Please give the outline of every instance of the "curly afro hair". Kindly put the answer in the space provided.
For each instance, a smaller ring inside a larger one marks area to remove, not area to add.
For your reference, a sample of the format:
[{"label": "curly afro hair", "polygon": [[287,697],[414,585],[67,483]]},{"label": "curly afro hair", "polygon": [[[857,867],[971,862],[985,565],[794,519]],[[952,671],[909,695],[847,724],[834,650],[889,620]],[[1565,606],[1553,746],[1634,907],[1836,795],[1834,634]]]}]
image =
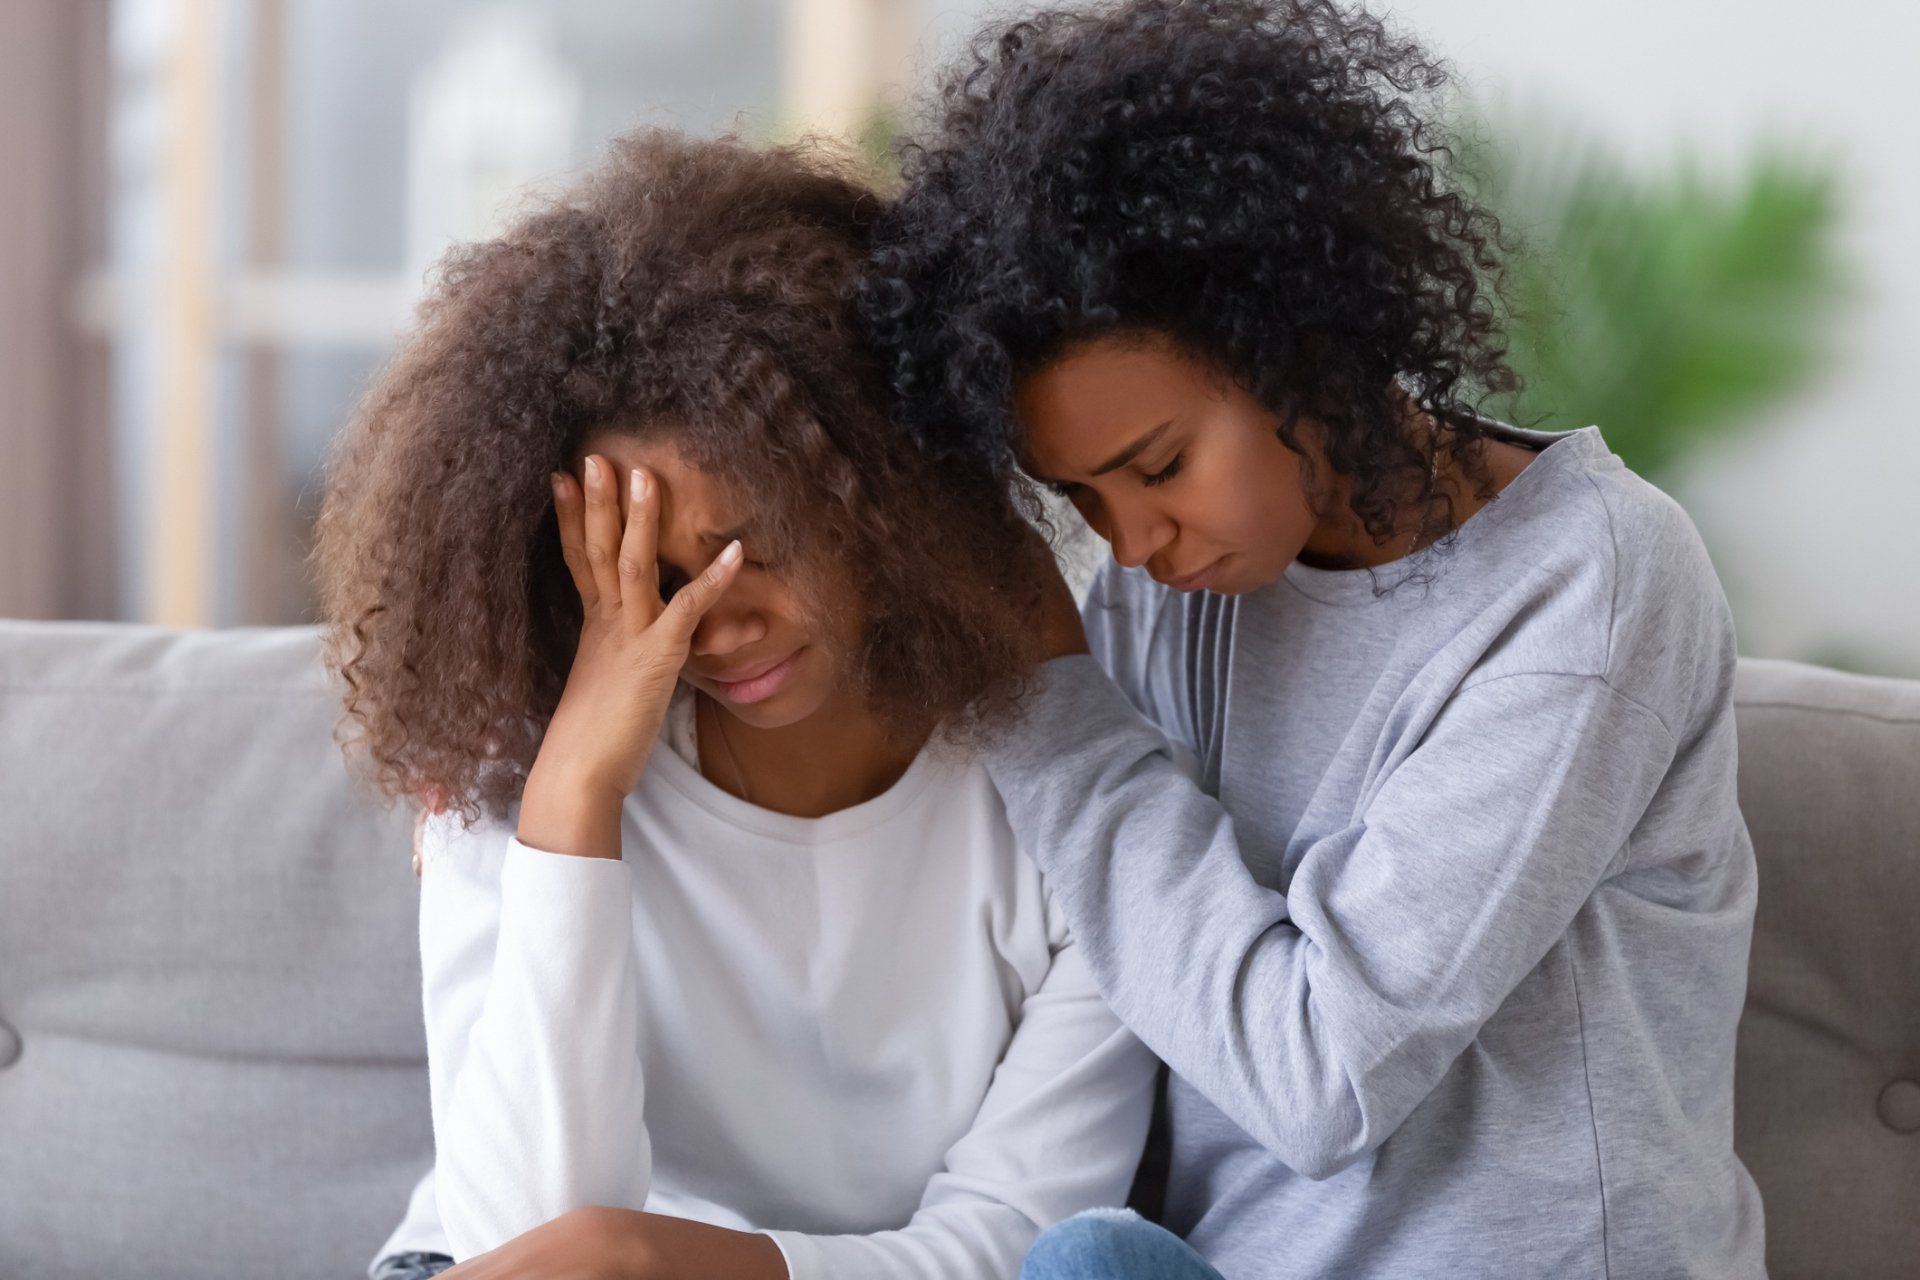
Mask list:
[{"label": "curly afro hair", "polygon": [[1027,622],[1041,599],[1043,546],[999,496],[983,493],[902,442],[888,417],[885,377],[857,332],[851,297],[881,204],[849,159],[816,140],[757,150],[732,135],[703,142],[660,128],[616,138],[607,161],[567,193],[537,205],[499,239],[457,246],[443,261],[416,324],[334,444],[310,565],[320,591],[326,665],[342,680],[345,706],[380,792],[502,817],[519,795],[577,649],[582,605],[561,555],[548,472],[569,468],[585,440],[601,429],[668,434],[699,466],[750,496],[769,548],[819,608],[851,600],[863,622],[852,665],[869,707],[905,739],[941,728],[958,740],[1005,720],[1039,657]]},{"label": "curly afro hair", "polygon": [[[1450,528],[1451,507],[1430,480],[1442,449],[1485,489],[1479,397],[1516,388],[1501,330],[1501,224],[1448,181],[1442,164],[1453,156],[1431,110],[1447,76],[1442,66],[1370,14],[1322,0],[1133,0],[1044,13],[983,30],[936,89],[923,130],[899,144],[902,190],[880,228],[860,298],[861,320],[886,362],[901,421],[933,455],[974,460],[1024,491],[1012,404],[1017,381],[1083,340],[1135,331],[1163,336],[1240,384],[1278,418],[1280,438],[1297,452],[1301,418],[1322,424],[1327,466],[1351,479],[1349,502],[1376,540],[1394,535],[1405,502]],[[1410,405],[1432,418],[1431,445],[1406,430]]]}]

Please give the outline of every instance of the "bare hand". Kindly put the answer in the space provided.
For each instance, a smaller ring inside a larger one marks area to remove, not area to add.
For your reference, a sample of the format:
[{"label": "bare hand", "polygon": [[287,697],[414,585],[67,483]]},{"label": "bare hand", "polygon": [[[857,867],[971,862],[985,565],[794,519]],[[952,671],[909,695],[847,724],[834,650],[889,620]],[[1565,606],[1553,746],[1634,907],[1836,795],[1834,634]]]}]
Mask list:
[{"label": "bare hand", "polygon": [[600,1206],[575,1209],[442,1273],[448,1280],[677,1280],[788,1280],[784,1257],[770,1237],[637,1210]]},{"label": "bare hand", "polygon": [[534,764],[618,797],[634,789],[654,743],[699,622],[732,582],[742,560],[737,540],[667,603],[660,597],[657,549],[659,500],[657,479],[638,469],[619,484],[606,458],[589,455],[585,491],[571,474],[555,473],[554,491],[563,555],[583,604],[583,629],[563,693]]},{"label": "bare hand", "polygon": [[445,1280],[629,1280],[636,1272],[629,1259],[630,1223],[643,1216],[633,1211],[607,1207],[589,1207],[568,1212],[441,1273]]}]

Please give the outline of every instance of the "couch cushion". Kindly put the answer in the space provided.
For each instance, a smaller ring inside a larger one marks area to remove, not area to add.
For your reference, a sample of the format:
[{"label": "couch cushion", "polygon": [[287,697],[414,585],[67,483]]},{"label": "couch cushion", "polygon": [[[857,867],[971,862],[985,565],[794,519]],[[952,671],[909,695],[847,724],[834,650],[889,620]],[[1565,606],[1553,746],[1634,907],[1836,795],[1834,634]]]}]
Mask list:
[{"label": "couch cushion", "polygon": [[319,630],[307,627],[189,631],[109,623],[5,621],[0,629],[0,1017],[19,1042],[0,1084],[0,1275],[36,1277],[350,1276],[361,1272],[431,1159],[408,813],[382,810],[352,785],[331,734],[340,704],[319,663]]},{"label": "couch cushion", "polygon": [[1764,1194],[1770,1272],[1776,1277],[1910,1277],[1920,1262],[1920,978],[1920,682],[1860,677],[1793,663],[1743,660],[1737,686],[1741,800],[1759,860],[1759,890],[1748,997],[1736,1055],[1736,1145]]},{"label": "couch cushion", "polygon": [[[351,785],[330,735],[339,702],[319,665],[315,628],[184,631],[121,624],[0,622],[0,1166],[0,1276],[55,1280],[253,1275],[337,1280],[360,1273],[431,1158],[406,812],[382,812]],[[1762,875],[1748,1002],[1737,1057],[1736,1144],[1765,1195],[1770,1268],[1775,1276],[1909,1276],[1920,1232],[1920,930],[1911,918],[1920,888],[1920,683],[1854,677],[1794,664],[1743,661],[1738,689],[1742,796]]]}]

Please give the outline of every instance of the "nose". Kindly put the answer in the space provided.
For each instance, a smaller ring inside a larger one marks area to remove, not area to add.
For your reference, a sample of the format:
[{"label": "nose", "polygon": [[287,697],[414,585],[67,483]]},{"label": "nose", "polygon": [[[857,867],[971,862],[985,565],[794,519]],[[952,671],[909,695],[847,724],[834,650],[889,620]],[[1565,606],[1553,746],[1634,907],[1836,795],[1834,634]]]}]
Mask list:
[{"label": "nose", "polygon": [[1125,568],[1133,568],[1144,564],[1172,539],[1173,524],[1150,509],[1138,513],[1109,510],[1104,521],[1106,528],[1096,530],[1108,538],[1115,561]]},{"label": "nose", "polygon": [[712,606],[696,626],[690,644],[690,653],[703,657],[722,657],[758,642],[766,636],[768,629],[765,619],[757,610],[731,603],[724,597]]}]

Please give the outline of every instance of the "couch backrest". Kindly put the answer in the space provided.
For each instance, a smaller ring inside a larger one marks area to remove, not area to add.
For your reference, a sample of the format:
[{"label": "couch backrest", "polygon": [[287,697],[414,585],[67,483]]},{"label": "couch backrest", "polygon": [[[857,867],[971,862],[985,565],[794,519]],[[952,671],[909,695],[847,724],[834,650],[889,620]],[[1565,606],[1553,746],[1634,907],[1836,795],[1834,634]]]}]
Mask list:
[{"label": "couch backrest", "polygon": [[1736,1057],[1736,1147],[1762,1189],[1767,1221],[1769,1271],[1777,1278],[1841,1276],[1862,1280],[1920,1275],[1920,682],[1853,676],[1795,663],[1743,660],[1737,687],[1741,802],[1755,845],[1761,873],[1748,996]]},{"label": "couch backrest", "polygon": [[9,1280],[250,1276],[342,1280],[362,1272],[431,1159],[408,813],[381,810],[352,786],[330,732],[339,706],[320,666],[317,628],[182,631],[120,624],[0,622],[0,1062],[0,1267]]},{"label": "couch backrest", "polygon": [[[381,810],[351,784],[330,734],[338,710],[311,627],[184,631],[124,624],[0,622],[0,1276],[36,1280],[250,1276],[339,1280],[360,1273],[431,1158],[407,812]],[[1743,661],[1739,685],[1741,795],[1762,868],[1749,1001],[1739,1040],[1736,1143],[1765,1197],[1774,1276],[1908,1277],[1920,1252],[1920,782],[1920,682],[1868,679],[1787,663]]]}]

